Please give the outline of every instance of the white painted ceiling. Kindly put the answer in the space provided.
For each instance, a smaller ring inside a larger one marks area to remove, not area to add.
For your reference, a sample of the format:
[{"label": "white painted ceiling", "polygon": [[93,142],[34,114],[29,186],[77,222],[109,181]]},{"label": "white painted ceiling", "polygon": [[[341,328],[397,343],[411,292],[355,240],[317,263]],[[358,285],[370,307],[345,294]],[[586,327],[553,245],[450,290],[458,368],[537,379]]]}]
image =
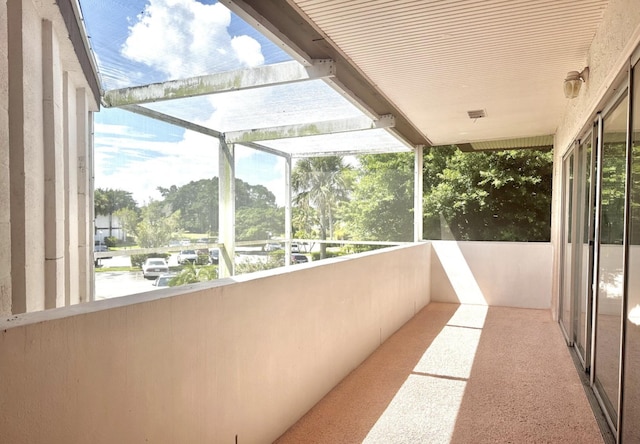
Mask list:
[{"label": "white painted ceiling", "polygon": [[[306,21],[305,25],[317,32],[316,41],[320,38],[337,51],[366,78],[379,93],[391,102],[432,145],[516,139],[526,142],[554,134],[568,100],[563,95],[563,80],[568,71],[584,69],[587,53],[607,5],[607,0],[351,0],[288,0],[271,3],[285,4]],[[485,110],[486,118],[470,119],[467,113],[473,110]]]}]

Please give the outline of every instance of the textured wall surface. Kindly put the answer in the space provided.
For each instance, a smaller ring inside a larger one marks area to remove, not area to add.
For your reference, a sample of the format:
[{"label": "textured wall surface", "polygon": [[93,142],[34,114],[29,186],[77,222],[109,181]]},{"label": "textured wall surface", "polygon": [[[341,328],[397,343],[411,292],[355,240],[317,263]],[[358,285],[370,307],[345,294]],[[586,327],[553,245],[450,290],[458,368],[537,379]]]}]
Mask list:
[{"label": "textured wall surface", "polygon": [[[1,38],[0,43],[0,135],[0,181],[0,252],[11,252],[10,202],[9,198],[10,194],[9,165],[8,112],[8,46],[6,38]],[[11,313],[11,254],[0,254],[0,316]],[[0,35],[7,36],[7,15],[6,0],[0,0]]]},{"label": "textured wall surface", "polygon": [[550,243],[486,242],[432,241],[432,261],[431,300],[441,302],[467,303],[522,308],[549,309],[551,302],[551,265],[552,249]]},{"label": "textured wall surface", "polygon": [[566,111],[556,133],[554,143],[554,168],[552,210],[551,242],[555,246],[553,254],[554,272],[553,276],[552,311],[556,317],[559,294],[560,246],[561,225],[562,159],[574,142],[592,123],[597,112],[602,111],[620,87],[620,82],[625,80],[629,58],[640,42],[640,2],[633,0],[611,0],[604,14],[602,23],[594,38],[583,67],[571,67],[572,70],[582,70],[585,66],[589,66],[589,79],[584,85],[578,97],[567,101]]},{"label": "textured wall surface", "polygon": [[20,443],[47,442],[51,443],[230,442],[253,443],[272,442],[409,319],[429,302],[431,245],[424,243],[379,251],[190,286],[21,315],[15,320],[0,319],[0,424],[3,442]]},{"label": "textured wall surface", "polygon": [[[8,37],[0,40],[0,252],[0,313],[22,313],[60,306],[87,299],[92,283],[90,237],[86,229],[80,231],[79,224],[91,224],[92,199],[87,171],[91,171],[91,161],[88,114],[98,109],[87,89],[88,82],[79,64],[75,50],[56,2],[17,1],[2,1],[0,12],[0,35]],[[83,177],[82,190],[78,185],[78,177]],[[83,206],[77,204],[79,194],[83,199]],[[77,103],[85,103],[78,111]]]}]

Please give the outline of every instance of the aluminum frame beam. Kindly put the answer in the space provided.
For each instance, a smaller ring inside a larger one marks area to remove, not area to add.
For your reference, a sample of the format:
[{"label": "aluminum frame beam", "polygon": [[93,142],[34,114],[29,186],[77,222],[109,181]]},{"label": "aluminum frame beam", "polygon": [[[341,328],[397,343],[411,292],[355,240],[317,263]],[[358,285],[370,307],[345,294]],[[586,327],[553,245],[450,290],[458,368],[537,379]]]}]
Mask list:
[{"label": "aluminum frame beam", "polygon": [[223,133],[207,127],[202,126],[186,120],[175,117],[138,105],[126,105],[119,108],[151,118],[180,127],[196,132],[218,138],[222,137]]},{"label": "aluminum frame beam", "polygon": [[372,120],[365,116],[346,119],[334,120],[304,124],[288,125],[275,127],[254,129],[249,130],[228,132],[224,134],[225,140],[229,143],[241,143],[268,140],[272,140],[338,133],[373,129],[380,128],[392,128],[395,124],[395,118],[391,115],[385,115],[376,120]]},{"label": "aluminum frame beam", "polygon": [[250,89],[334,77],[336,73],[335,65],[332,60],[322,59],[320,60],[313,60],[310,66],[303,66],[295,61],[285,62],[248,69],[218,73],[194,77],[186,79],[174,80],[135,87],[131,87],[108,91],[103,95],[103,107],[121,107],[125,105],[140,104],[182,98],[192,97],[246,89]]},{"label": "aluminum frame beam", "polygon": [[223,4],[273,41],[300,63],[307,63],[312,60],[323,59],[333,59],[337,66],[336,77],[326,80],[351,97],[353,103],[357,105],[368,115],[381,115],[392,114],[397,118],[396,127],[389,131],[409,146],[423,145],[428,148],[433,144],[402,112],[399,108],[381,92],[373,82],[362,73],[358,66],[313,23],[293,4],[287,0],[220,0]]}]

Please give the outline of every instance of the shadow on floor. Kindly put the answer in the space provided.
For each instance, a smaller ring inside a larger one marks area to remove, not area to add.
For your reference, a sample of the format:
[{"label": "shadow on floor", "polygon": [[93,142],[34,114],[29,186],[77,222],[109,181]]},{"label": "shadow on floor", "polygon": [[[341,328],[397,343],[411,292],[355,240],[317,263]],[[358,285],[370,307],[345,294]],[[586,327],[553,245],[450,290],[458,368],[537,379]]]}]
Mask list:
[{"label": "shadow on floor", "polygon": [[436,303],[431,303],[383,344],[360,366],[349,375],[280,438],[276,443],[459,443],[506,442],[601,443],[602,439],[569,354],[556,324],[551,319],[548,311]]}]

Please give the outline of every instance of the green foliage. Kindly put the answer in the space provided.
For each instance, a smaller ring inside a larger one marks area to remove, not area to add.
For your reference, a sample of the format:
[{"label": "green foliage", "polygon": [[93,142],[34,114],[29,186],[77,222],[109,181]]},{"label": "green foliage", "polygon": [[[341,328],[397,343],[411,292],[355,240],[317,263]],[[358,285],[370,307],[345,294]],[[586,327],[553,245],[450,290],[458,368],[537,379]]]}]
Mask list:
[{"label": "green foliage", "polygon": [[[218,223],[218,212],[219,180],[216,176],[210,179],[200,179],[179,187],[174,185],[168,188],[158,187],[165,204],[169,206],[171,212],[180,211],[182,228],[190,232],[207,233],[215,233],[219,232]],[[269,215],[268,211],[276,210],[275,195],[262,185],[251,185],[237,178],[235,182],[236,199],[235,206],[240,216],[237,225],[238,233],[244,233],[252,228],[242,225],[242,211],[246,209],[254,209],[253,214],[260,214],[263,209],[262,219],[267,219]],[[277,232],[283,232],[282,221]],[[274,230],[257,228],[257,231],[272,231]],[[264,239],[264,237],[255,237],[255,239]]]},{"label": "green foliage", "polygon": [[169,281],[169,286],[176,286],[190,284],[199,282],[198,277],[198,270],[195,264],[191,263],[187,263],[183,268],[176,276]]},{"label": "green foliage", "polygon": [[[294,202],[299,209],[296,213],[294,231],[310,233],[317,227],[319,236],[322,240],[327,239],[327,235],[331,236],[339,204],[348,200],[350,185],[349,169],[345,164],[343,158],[338,156],[326,156],[328,157],[306,158],[297,162],[292,173],[291,183],[293,192],[295,195]],[[321,244],[320,256],[325,258],[326,250],[326,244]]]},{"label": "green foliage", "polygon": [[284,208],[268,207],[247,207],[236,210],[236,236],[237,240],[263,240],[270,239],[274,233],[284,233]]},{"label": "green foliage", "polygon": [[[548,241],[550,234],[550,214],[552,155],[550,151],[525,150],[471,153],[463,153],[454,146],[433,147],[425,152],[423,173],[424,233],[427,239],[453,238],[463,240]],[[347,225],[347,231],[353,239],[391,241],[410,241],[413,237],[413,154],[360,155],[359,160],[361,167],[355,172],[351,202],[343,206],[342,214]]]},{"label": "green foliage", "polygon": [[131,263],[132,267],[141,268],[146,259],[151,258],[161,258],[168,259],[171,253],[150,253],[148,254],[139,254],[131,256]]},{"label": "green foliage", "polygon": [[135,209],[137,206],[135,201],[132,196],[132,193],[124,190],[116,189],[106,189],[96,188],[94,194],[94,209],[96,215],[110,215],[121,209],[126,208]]},{"label": "green foliage", "polygon": [[137,226],[140,220],[140,210],[137,208],[134,209],[130,208],[123,208],[118,210],[113,214],[119,219],[121,226],[124,231],[127,238],[131,237],[135,237]]},{"label": "green foliage", "polygon": [[201,267],[198,272],[198,279],[201,281],[206,281],[218,279],[218,267],[214,265],[209,265],[207,266]]},{"label": "green foliage", "polygon": [[210,256],[207,254],[209,253],[202,253],[198,251],[197,254],[196,265],[205,265],[209,264],[209,262]]},{"label": "green foliage", "polygon": [[147,206],[142,209],[142,219],[136,227],[136,235],[139,246],[143,248],[153,248],[167,245],[171,239],[173,233],[179,230],[181,218],[180,210],[172,213],[171,214],[169,206],[160,201],[151,201]]},{"label": "green foliage", "polygon": [[180,211],[182,227],[188,231],[199,232],[218,231],[218,177],[210,179],[201,179],[196,181],[192,181],[180,187],[173,185],[168,188],[157,187],[163,198],[163,203],[168,206],[170,213]]},{"label": "green foliage", "polygon": [[552,165],[553,156],[551,151],[518,150],[492,152],[464,153],[453,147],[434,147],[425,154],[424,193],[425,238],[432,239],[453,237],[458,240],[546,241],[550,238],[550,212]]},{"label": "green foliage", "polygon": [[352,239],[387,241],[413,241],[413,208],[414,190],[413,181],[414,157],[412,153],[394,154],[369,155],[359,156],[360,167],[357,171],[354,180],[352,198],[348,204],[344,206],[343,213],[347,225],[347,229]]},{"label": "green foliage", "polygon": [[282,267],[284,264],[284,251],[277,255],[278,251],[270,253],[266,262],[242,262],[236,265],[235,270],[235,275],[245,274],[260,271],[272,269]]},{"label": "green foliage", "polygon": [[99,188],[94,191],[94,210],[96,215],[109,215],[109,237],[112,236],[113,215],[119,210],[128,209],[135,211],[137,207],[136,203],[132,196],[132,193],[124,190],[114,189],[103,189]]},{"label": "green foliage", "polygon": [[322,258],[326,259],[334,257],[337,257],[343,255],[338,252],[332,251],[326,251],[324,257],[321,257],[321,256],[320,252],[311,252],[311,257],[312,261],[316,261],[322,259]]},{"label": "green foliage", "polygon": [[169,287],[177,286],[212,280],[214,280],[218,278],[217,266],[210,266],[198,267],[192,263],[188,263],[176,276],[169,281]]},{"label": "green foliage", "polygon": [[113,248],[117,246],[118,240],[116,237],[110,236],[108,238],[107,236],[104,240],[105,245],[109,248]]}]

